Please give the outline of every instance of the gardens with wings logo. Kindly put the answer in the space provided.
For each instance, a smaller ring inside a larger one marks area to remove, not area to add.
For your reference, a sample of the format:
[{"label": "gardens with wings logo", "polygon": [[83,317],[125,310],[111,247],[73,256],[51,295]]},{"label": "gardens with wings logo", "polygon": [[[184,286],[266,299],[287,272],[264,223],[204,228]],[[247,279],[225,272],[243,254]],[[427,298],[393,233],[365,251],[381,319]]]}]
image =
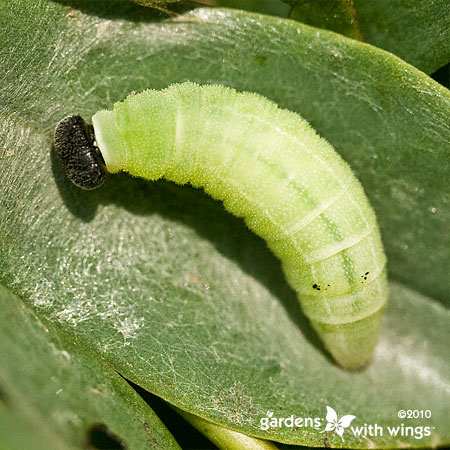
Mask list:
[{"label": "gardens with wings logo", "polygon": [[[353,415],[344,415],[339,417],[336,411],[331,406],[326,406],[326,425],[323,418],[317,417],[299,417],[292,415],[285,417],[275,417],[273,411],[267,411],[266,416],[260,419],[260,429],[265,430],[285,427],[297,430],[303,428],[313,428],[322,433],[336,433],[344,442],[344,433],[359,437],[366,438],[389,436],[396,438],[403,437],[412,437],[416,439],[420,439],[431,436],[434,426],[411,422],[407,424],[403,423],[384,426],[377,423],[372,424],[368,423],[361,425],[352,425],[352,421],[357,417]],[[396,413],[400,419],[412,420],[408,418],[411,417],[420,420],[424,419],[428,421],[431,417],[431,410],[401,410]],[[421,412],[423,417],[420,417]]]},{"label": "gardens with wings logo", "polygon": [[321,432],[335,431],[344,441],[343,434],[345,429],[350,426],[352,420],[357,417],[353,415],[345,415],[339,418],[335,410],[331,406],[326,406],[327,412],[326,417],[327,423],[325,429]]}]

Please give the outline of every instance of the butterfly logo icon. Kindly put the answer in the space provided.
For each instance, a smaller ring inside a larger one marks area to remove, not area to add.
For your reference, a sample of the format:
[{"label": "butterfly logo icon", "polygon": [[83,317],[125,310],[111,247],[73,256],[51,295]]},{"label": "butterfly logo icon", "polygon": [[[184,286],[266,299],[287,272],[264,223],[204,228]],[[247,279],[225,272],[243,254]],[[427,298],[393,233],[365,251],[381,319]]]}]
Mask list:
[{"label": "butterfly logo icon", "polygon": [[336,411],[330,406],[326,406],[327,410],[326,420],[328,422],[323,432],[334,431],[341,437],[342,441],[344,441],[343,436],[344,431],[356,417],[357,416],[351,415],[344,415],[338,419]]}]

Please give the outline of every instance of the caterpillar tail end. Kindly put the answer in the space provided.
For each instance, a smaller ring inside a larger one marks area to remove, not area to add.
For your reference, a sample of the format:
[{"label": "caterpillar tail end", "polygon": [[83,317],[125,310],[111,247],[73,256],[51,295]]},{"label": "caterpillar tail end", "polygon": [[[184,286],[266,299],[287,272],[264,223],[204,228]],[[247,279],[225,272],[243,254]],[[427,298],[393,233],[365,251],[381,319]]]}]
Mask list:
[{"label": "caterpillar tail end", "polygon": [[339,365],[348,370],[356,370],[361,369],[367,365],[372,358],[374,350],[377,344],[383,315],[383,307],[379,311],[369,316],[355,322],[342,324],[329,324],[316,321],[311,321],[313,327],[320,337],[326,348],[330,353]]}]

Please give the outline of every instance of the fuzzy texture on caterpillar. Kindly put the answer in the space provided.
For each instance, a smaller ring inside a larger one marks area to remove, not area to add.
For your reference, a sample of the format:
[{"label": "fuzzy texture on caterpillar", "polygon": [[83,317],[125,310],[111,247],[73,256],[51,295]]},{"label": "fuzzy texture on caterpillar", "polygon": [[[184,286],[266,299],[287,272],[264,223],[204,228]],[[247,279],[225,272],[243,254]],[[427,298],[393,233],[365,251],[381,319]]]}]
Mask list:
[{"label": "fuzzy texture on caterpillar", "polygon": [[[97,146],[103,158],[108,172],[126,171],[132,175],[150,180],[164,178],[179,184],[189,183],[195,187],[202,188],[215,199],[221,200],[228,211],[244,219],[249,228],[264,239],[275,255],[280,258],[286,278],[297,294],[305,314],[331,354],[343,367],[351,369],[362,367],[369,361],[377,342],[383,308],[387,300],[386,260],[375,215],[359,183],[350,168],[325,140],[319,137],[306,121],[297,114],[280,108],[268,99],[252,93],[239,93],[230,88],[214,85],[200,85],[189,82],[172,85],[163,90],[148,90],[115,104],[112,111],[99,111],[92,118]],[[64,144],[72,134],[79,135],[80,127],[71,115],[59,124],[55,133],[55,147],[64,164]],[[89,178],[89,164],[84,165],[86,175],[67,173],[81,187],[96,187],[89,180],[79,181],[84,177]],[[95,175],[101,184],[97,165]],[[93,144],[92,153],[98,151]]]}]

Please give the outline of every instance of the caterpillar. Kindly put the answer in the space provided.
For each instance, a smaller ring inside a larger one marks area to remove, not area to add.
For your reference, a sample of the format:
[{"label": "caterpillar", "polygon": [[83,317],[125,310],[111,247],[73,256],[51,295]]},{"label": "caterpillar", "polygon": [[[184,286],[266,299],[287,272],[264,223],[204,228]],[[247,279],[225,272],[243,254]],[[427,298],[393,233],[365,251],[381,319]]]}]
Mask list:
[{"label": "caterpillar", "polygon": [[376,345],[383,311],[387,298],[386,260],[375,215],[361,185],[350,168],[328,143],[316,133],[308,123],[296,113],[280,108],[273,102],[259,95],[216,85],[200,85],[187,81],[161,90],[147,90],[115,104],[112,111],[104,110],[97,112],[92,118],[93,125],[87,125],[80,116],[68,116],[58,124],[55,131],[55,149],[69,178],[82,189],[93,189],[101,185],[107,173],[125,172],[149,180],[165,179],[180,184],[189,183],[223,202],[225,208],[234,215],[243,218],[250,229],[265,240],[272,252],[280,259],[287,281],[297,293],[302,309],[329,352],[340,365],[348,369],[357,369],[367,364]]}]

